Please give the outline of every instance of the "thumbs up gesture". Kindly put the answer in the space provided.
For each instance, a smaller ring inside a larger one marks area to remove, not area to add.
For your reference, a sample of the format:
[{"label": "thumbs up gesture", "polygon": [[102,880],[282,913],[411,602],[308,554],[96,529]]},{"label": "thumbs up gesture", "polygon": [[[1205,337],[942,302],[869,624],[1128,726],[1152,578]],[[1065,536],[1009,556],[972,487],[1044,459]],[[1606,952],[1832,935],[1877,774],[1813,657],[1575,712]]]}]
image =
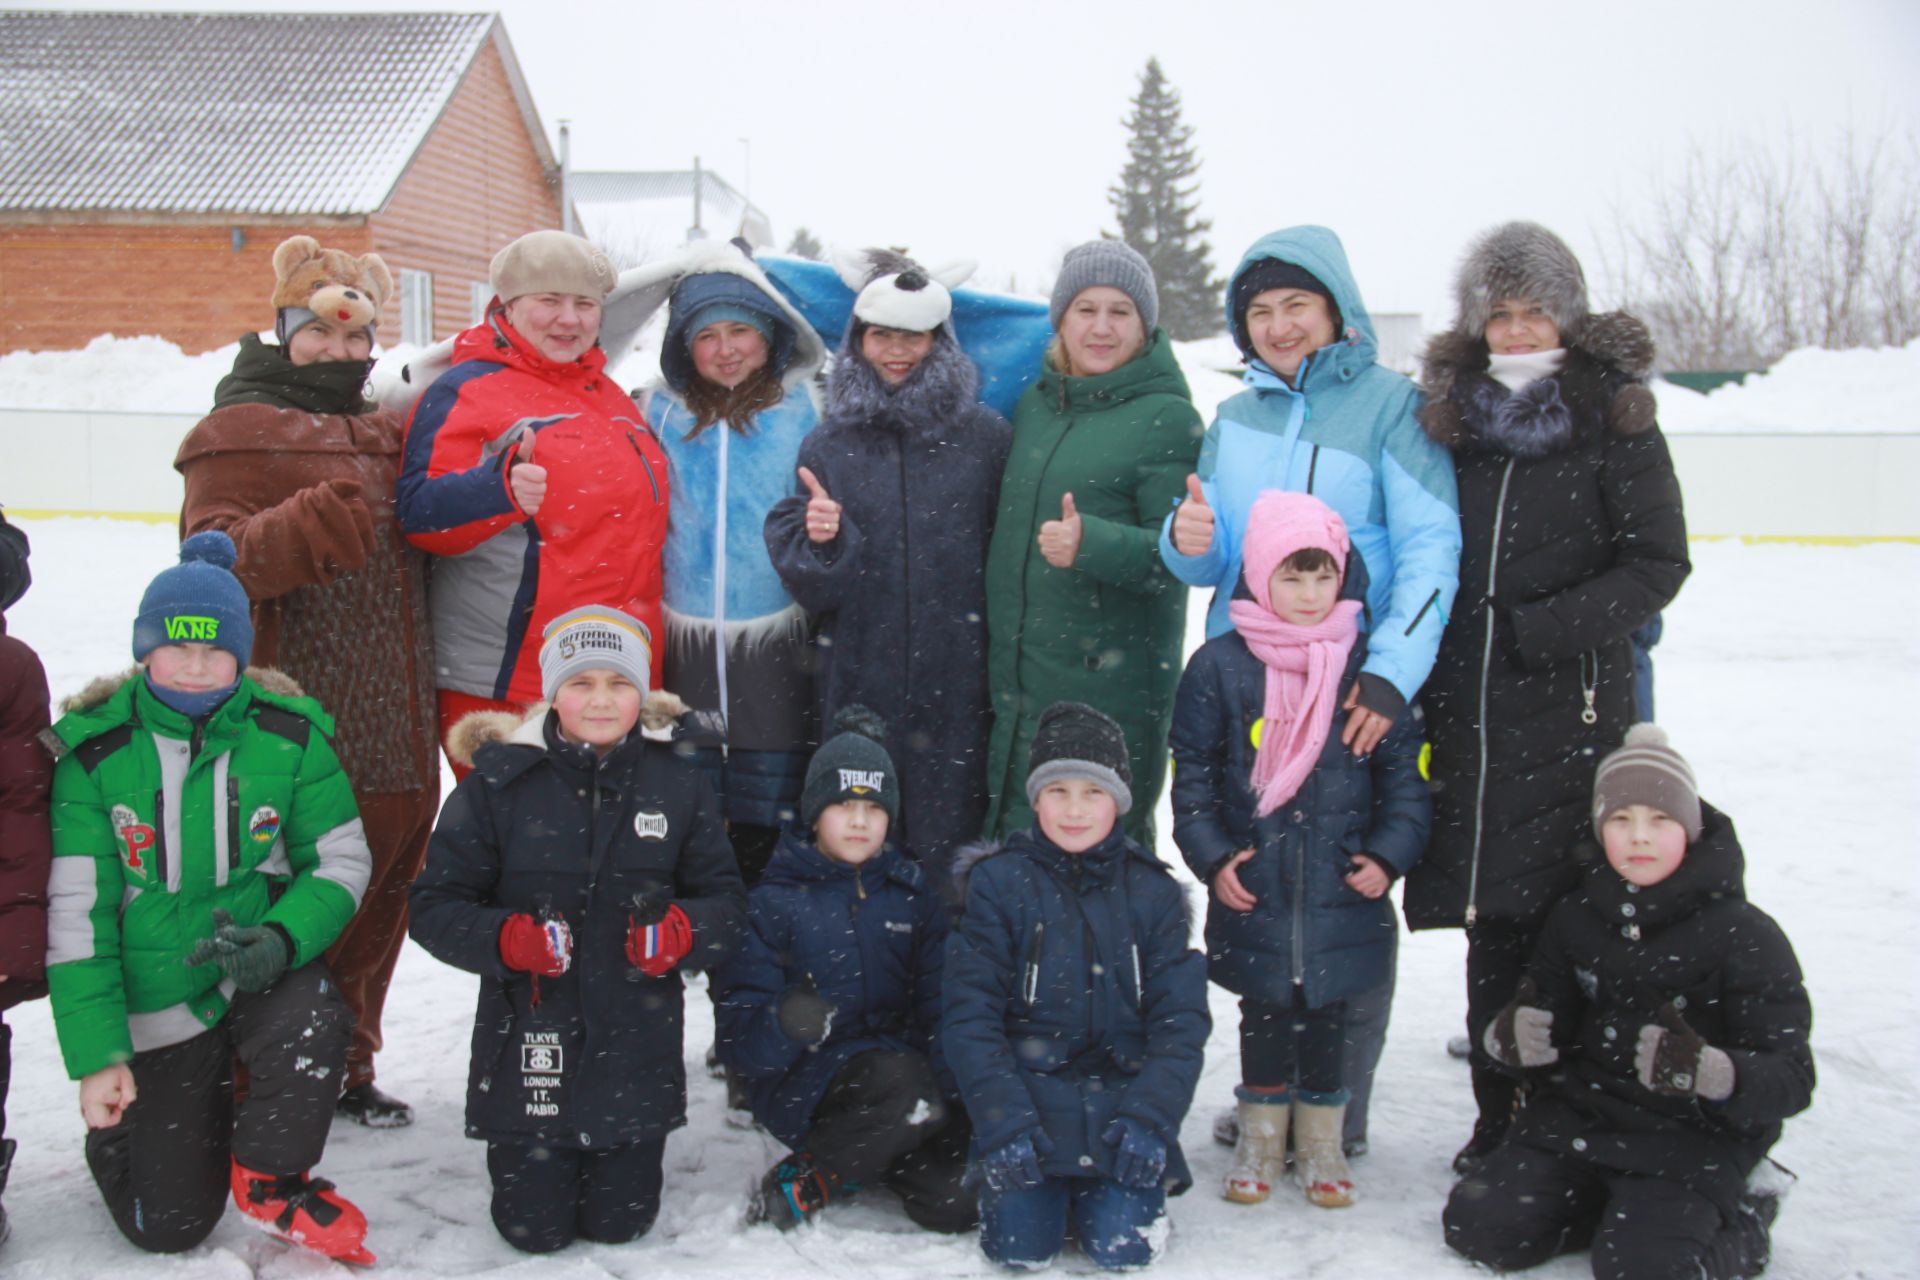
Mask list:
[{"label": "thumbs up gesture", "polygon": [[810,540],[816,544],[830,542],[836,537],[839,531],[842,506],[830,497],[825,488],[809,468],[802,466],[797,469],[797,475],[810,494],[806,512],[807,532]]},{"label": "thumbs up gesture", "polygon": [[508,482],[513,501],[528,518],[535,516],[543,504],[547,489],[547,469],[532,463],[536,437],[531,428],[524,428],[519,438],[516,452],[509,464]]},{"label": "thumbs up gesture", "polygon": [[1175,513],[1172,530],[1172,539],[1176,552],[1189,557],[1203,555],[1210,550],[1214,533],[1214,514],[1207,501],[1197,475],[1190,474],[1187,478],[1188,497],[1181,502]]},{"label": "thumbs up gesture", "polygon": [[1076,560],[1082,537],[1082,520],[1078,514],[1071,492],[1062,495],[1060,520],[1043,522],[1037,540],[1042,555],[1050,565],[1061,569],[1071,568]]}]

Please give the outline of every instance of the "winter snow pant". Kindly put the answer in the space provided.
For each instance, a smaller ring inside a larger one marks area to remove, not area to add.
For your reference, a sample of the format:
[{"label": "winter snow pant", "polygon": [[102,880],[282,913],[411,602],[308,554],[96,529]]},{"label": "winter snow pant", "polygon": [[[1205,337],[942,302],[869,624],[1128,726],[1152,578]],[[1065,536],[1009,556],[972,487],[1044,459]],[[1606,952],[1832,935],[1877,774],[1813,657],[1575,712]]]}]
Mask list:
[{"label": "winter snow pant", "polygon": [[[290,971],[264,993],[236,993],[223,1021],[181,1043],[136,1054],[130,1064],[137,1096],[118,1124],[86,1135],[86,1161],[121,1234],[143,1250],[166,1253],[188,1250],[206,1238],[223,1213],[230,1186],[230,1162],[274,1177],[305,1173],[319,1162],[329,1131],[352,1030],[352,1017],[321,961]],[[233,1065],[236,1058],[246,1067],[250,1083],[244,1102],[234,1102]]]},{"label": "winter snow pant", "polygon": [[1471,1045],[1470,1068],[1478,1113],[1475,1134],[1505,1135],[1517,1105],[1520,1081],[1486,1054],[1482,1040],[1486,1029],[1514,995],[1538,939],[1538,923],[1480,922],[1467,928],[1467,1029]]},{"label": "winter snow pant", "polygon": [[1305,1008],[1303,989],[1297,984],[1292,987],[1292,999],[1288,1004],[1242,999],[1240,1035],[1243,1085],[1256,1089],[1276,1089],[1287,1085],[1316,1094],[1332,1094],[1341,1090],[1347,1005],[1339,1000],[1317,1008]]},{"label": "winter snow pant", "polygon": [[625,1243],[645,1234],[654,1223],[661,1202],[664,1137],[607,1149],[585,1150],[488,1142],[487,1162],[493,1189],[491,1213],[500,1236],[517,1249],[530,1253],[550,1253],[566,1247],[579,1238],[601,1243]]},{"label": "winter snow pant", "polygon": [[1349,1146],[1367,1141],[1371,1093],[1377,1066],[1383,1052],[1394,993],[1397,970],[1398,931],[1396,927],[1393,958],[1387,982],[1373,989],[1348,998],[1342,1075],[1350,1094],[1343,1129],[1343,1142]]},{"label": "winter snow pant", "polygon": [[325,956],[341,995],[355,1016],[355,1027],[341,1090],[369,1083],[375,1078],[374,1057],[382,1046],[381,1021],[388,988],[407,933],[407,894],[420,870],[438,811],[439,791],[436,760],[431,785],[418,791],[356,796],[372,857],[372,875],[357,911]]},{"label": "winter snow pant", "polygon": [[1090,1260],[1103,1269],[1132,1269],[1153,1263],[1163,1249],[1166,1233],[1164,1188],[1158,1184],[1146,1189],[1127,1187],[1113,1180],[1094,1178],[1047,1178],[1035,1189],[997,1193],[988,1187],[980,1191],[981,1247],[989,1260],[1012,1268],[1035,1269],[1048,1265],[1063,1247],[1070,1213],[1083,1251]]},{"label": "winter snow pant", "polygon": [[1442,1216],[1448,1245],[1468,1259],[1502,1272],[1534,1267],[1559,1254],[1591,1246],[1595,1280],[1728,1280],[1761,1272],[1771,1251],[1767,1224],[1744,1205],[1727,1216],[1709,1198],[1677,1181],[1617,1173],[1571,1156],[1508,1143],[1495,1152],[1476,1173],[1456,1183]]},{"label": "winter snow pant", "polygon": [[[441,746],[445,749],[454,726],[468,714],[481,711],[501,711],[522,714],[532,705],[493,699],[449,689],[442,688],[436,690]],[[454,762],[449,753],[448,762],[457,783],[473,771],[471,767]]]},{"label": "winter snow pant", "polygon": [[963,1188],[968,1131],[965,1122],[952,1116],[926,1057],[912,1052],[874,1050],[857,1054],[838,1071],[814,1110],[801,1148],[846,1183],[887,1186],[899,1194],[911,1219],[923,1227],[944,1232],[967,1231],[977,1215],[971,1192]]}]

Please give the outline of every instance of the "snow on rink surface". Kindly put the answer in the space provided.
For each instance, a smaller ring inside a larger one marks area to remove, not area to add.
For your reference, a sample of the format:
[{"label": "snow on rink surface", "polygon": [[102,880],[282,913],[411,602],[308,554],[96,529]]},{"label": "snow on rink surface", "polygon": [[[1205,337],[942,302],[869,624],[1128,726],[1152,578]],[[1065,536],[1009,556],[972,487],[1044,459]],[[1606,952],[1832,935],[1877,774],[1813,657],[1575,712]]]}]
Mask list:
[{"label": "snow on rink surface", "polygon": [[[1701,776],[1706,796],[1735,817],[1750,857],[1749,892],[1792,936],[1813,994],[1820,1084],[1812,1111],[1790,1121],[1774,1154],[1801,1177],[1778,1222],[1771,1276],[1794,1280],[1920,1276],[1920,1021],[1916,833],[1920,828],[1920,545],[1825,547],[1697,543],[1695,572],[1672,611],[1657,659],[1661,719]],[[722,1086],[699,1069],[712,1024],[704,992],[689,991],[690,1125],[669,1140],[664,1208],[652,1235],[627,1247],[582,1246],[539,1260],[516,1254],[490,1226],[483,1147],[460,1134],[475,980],[408,946],[389,1002],[380,1083],[416,1105],[416,1126],[384,1133],[338,1124],[321,1170],[369,1212],[379,1274],[397,1277],[861,1277],[873,1280],[996,1275],[971,1237],[947,1239],[914,1230],[884,1192],[830,1213],[817,1227],[788,1234],[739,1222],[748,1187],[780,1152],[770,1138],[724,1125]],[[1229,1153],[1209,1140],[1210,1117],[1229,1101],[1236,1074],[1235,1006],[1217,989],[1207,1067],[1183,1136],[1199,1185],[1171,1203],[1172,1242],[1152,1274],[1174,1280],[1268,1277],[1406,1278],[1481,1275],[1444,1249],[1439,1226],[1452,1156],[1473,1114],[1466,1069],[1442,1050],[1462,1022],[1462,940],[1457,932],[1411,936],[1401,952],[1398,1001],[1373,1109],[1370,1155],[1355,1164],[1362,1201],[1345,1211],[1314,1210],[1290,1190],[1263,1207],[1230,1206],[1216,1193]],[[346,1269],[268,1239],[229,1214],[206,1245],[178,1259],[142,1256],[118,1237],[85,1172],[75,1088],[61,1070],[45,1001],[13,1009],[14,1069],[8,1132],[21,1143],[6,1201],[15,1236],[0,1252],[0,1274],[21,1280],[110,1275],[119,1280],[346,1275]],[[73,519],[28,522],[36,583],[7,623],[43,655],[57,697],[126,662],[130,619],[147,579],[175,559],[172,526]],[[1584,1255],[1527,1273],[1551,1280],[1589,1275]],[[1071,1251],[1054,1270],[1084,1276],[1094,1269]]]}]

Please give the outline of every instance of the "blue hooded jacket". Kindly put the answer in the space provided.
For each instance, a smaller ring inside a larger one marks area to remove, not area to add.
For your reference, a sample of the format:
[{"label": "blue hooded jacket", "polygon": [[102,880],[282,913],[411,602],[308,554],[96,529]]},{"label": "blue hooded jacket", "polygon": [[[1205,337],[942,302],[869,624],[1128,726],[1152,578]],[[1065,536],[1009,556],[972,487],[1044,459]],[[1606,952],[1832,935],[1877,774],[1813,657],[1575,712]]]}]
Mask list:
[{"label": "blue hooded jacket", "polygon": [[[755,1118],[783,1142],[798,1149],[812,1125],[812,1114],[840,1069],[856,1055],[873,1050],[909,1051],[931,1056],[936,1076],[950,1095],[954,1087],[932,1040],[941,1004],[941,964],[947,936],[946,914],[916,864],[892,847],[858,867],[827,858],[810,837],[791,825],[785,829],[769,865],[749,896],[749,927],[743,948],[718,971],[717,1047],[722,1060],[748,1083]],[[815,1047],[791,1039],[779,1028],[778,1009],[786,991],[808,979],[834,1010],[827,1038]]]},{"label": "blue hooded jacket", "polygon": [[[1414,418],[1418,395],[1409,379],[1376,364],[1377,346],[1371,322],[1337,235],[1325,227],[1300,226],[1273,233],[1255,242],[1234,272],[1236,281],[1261,259],[1278,259],[1304,268],[1327,286],[1345,323],[1345,335],[1306,358],[1292,387],[1255,356],[1247,354],[1246,390],[1221,405],[1204,438],[1196,473],[1215,516],[1215,535],[1208,553],[1185,557],[1173,547],[1171,514],[1163,525],[1160,554],[1174,575],[1191,586],[1216,590],[1206,623],[1209,639],[1231,631],[1227,607],[1241,572],[1241,545],[1248,514],[1259,493],[1272,488],[1314,494],[1340,514],[1369,571],[1367,673],[1391,685],[1401,701],[1411,701],[1429,674],[1456,591],[1461,540],[1453,466],[1445,450],[1428,438]],[[1227,293],[1230,329],[1234,288]]]}]

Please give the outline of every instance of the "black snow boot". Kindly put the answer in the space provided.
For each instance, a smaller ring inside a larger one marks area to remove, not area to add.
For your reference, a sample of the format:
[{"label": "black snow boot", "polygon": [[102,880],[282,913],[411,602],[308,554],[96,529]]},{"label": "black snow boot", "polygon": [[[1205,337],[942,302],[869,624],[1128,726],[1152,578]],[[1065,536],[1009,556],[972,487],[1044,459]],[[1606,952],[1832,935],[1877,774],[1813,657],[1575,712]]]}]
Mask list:
[{"label": "black snow boot", "polygon": [[348,1089],[339,1096],[335,1113],[368,1128],[383,1129],[405,1127],[413,1123],[413,1113],[410,1105],[381,1091],[373,1083],[369,1082]]}]

